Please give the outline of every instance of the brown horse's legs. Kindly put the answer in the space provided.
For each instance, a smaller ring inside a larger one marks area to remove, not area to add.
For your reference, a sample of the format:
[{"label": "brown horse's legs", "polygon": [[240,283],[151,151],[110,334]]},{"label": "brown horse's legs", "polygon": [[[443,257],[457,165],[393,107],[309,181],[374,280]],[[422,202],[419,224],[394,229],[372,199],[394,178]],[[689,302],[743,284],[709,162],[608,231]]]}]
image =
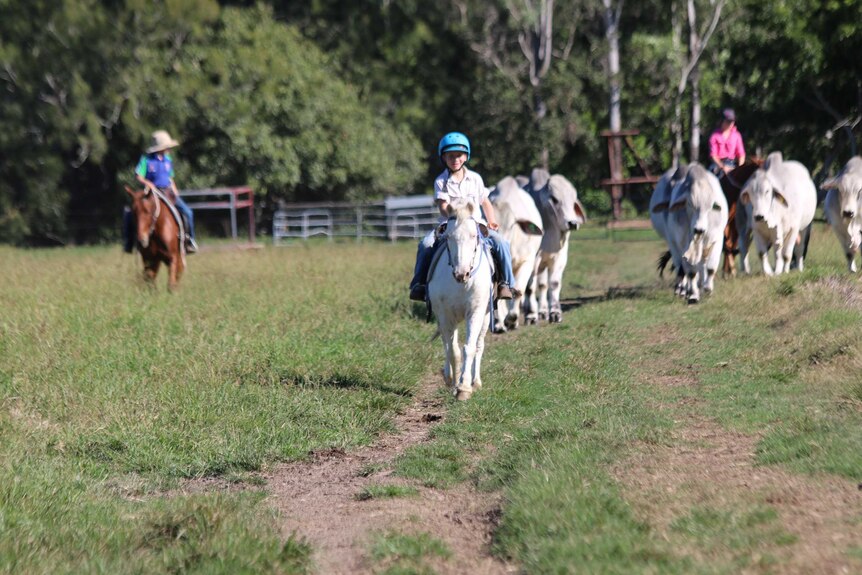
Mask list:
[{"label": "brown horse's legs", "polygon": [[737,202],[734,202],[729,205],[728,220],[724,232],[724,259],[722,271],[723,277],[734,277],[736,274],[735,255],[738,251],[739,234],[736,225],[736,219]]},{"label": "brown horse's legs", "polygon": [[168,290],[172,292],[176,290],[177,286],[181,273],[180,269],[181,264],[178,257],[174,257],[169,266]]},{"label": "brown horse's legs", "polygon": [[160,261],[158,259],[150,261],[145,261],[144,264],[144,274],[143,272],[144,279],[147,283],[154,286],[155,279],[157,275],[160,264]]}]

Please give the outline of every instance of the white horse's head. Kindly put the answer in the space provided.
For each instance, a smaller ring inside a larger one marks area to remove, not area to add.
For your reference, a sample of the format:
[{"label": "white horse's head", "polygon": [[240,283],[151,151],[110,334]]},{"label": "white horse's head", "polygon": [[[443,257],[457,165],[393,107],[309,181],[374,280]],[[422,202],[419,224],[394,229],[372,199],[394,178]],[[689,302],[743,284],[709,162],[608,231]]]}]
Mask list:
[{"label": "white horse's head", "polygon": [[473,218],[474,206],[471,202],[455,206],[450,204],[448,211],[449,218],[446,229],[446,238],[450,261],[454,277],[459,283],[464,283],[470,278],[472,271],[478,264],[481,253],[481,240],[478,222]]}]

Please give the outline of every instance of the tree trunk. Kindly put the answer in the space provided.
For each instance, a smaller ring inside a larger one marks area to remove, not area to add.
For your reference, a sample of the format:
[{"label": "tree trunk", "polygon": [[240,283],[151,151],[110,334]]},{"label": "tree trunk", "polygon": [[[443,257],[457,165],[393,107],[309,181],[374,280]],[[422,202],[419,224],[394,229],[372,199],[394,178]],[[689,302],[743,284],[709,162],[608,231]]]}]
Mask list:
[{"label": "tree trunk", "polygon": [[695,162],[699,160],[701,107],[699,91],[699,57],[702,52],[701,41],[697,29],[696,8],[694,0],[687,0],[687,9],[689,28],[689,52],[692,64],[689,76],[689,83],[691,87],[691,111],[690,134],[690,149],[689,162]]},{"label": "tree trunk", "polygon": [[[671,126],[671,130],[673,137],[672,166],[675,168],[680,165],[683,147],[682,106],[682,99],[684,92],[684,85],[679,86],[675,95],[674,110],[674,114]],[[675,54],[682,54],[682,25],[675,6],[672,6],[672,11],[671,15],[672,23],[672,47]],[[686,69],[683,63],[682,70]],[[685,61],[681,57],[681,62]]]},{"label": "tree trunk", "polygon": [[[603,0],[604,10],[605,35],[608,43],[608,50],[607,71],[609,87],[609,127],[611,132],[619,132],[621,128],[621,103],[619,41],[619,31],[618,26],[623,0],[619,0],[618,5],[614,8],[611,0]],[[612,135],[609,139],[608,146],[610,172],[611,180],[619,180],[623,179],[622,166],[622,143],[620,138]],[[614,184],[610,188],[614,220],[619,220],[622,215],[622,202],[624,190],[622,185]]]},{"label": "tree trunk", "polygon": [[700,128],[701,116],[701,106],[699,90],[699,72],[695,71],[690,78],[691,90],[691,111],[690,140],[690,151],[689,160],[692,162],[699,161],[701,134]]},{"label": "tree trunk", "polygon": [[604,7],[605,33],[608,43],[608,58],[609,102],[609,109],[610,131],[621,131],[621,92],[619,75],[620,69],[619,40],[619,19],[623,1],[621,0],[615,10],[612,5],[612,0],[603,0]]}]

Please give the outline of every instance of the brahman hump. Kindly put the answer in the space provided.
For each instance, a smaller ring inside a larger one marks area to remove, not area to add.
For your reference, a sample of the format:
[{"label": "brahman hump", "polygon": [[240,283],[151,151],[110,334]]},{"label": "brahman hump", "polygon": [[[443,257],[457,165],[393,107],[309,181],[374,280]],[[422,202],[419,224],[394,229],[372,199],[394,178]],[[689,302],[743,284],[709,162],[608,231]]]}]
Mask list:
[{"label": "brahman hump", "polygon": [[[789,271],[792,258],[796,256],[797,266],[800,271],[804,268],[804,250],[800,236],[812,222],[816,208],[817,200],[816,189],[808,171],[800,162],[784,160],[781,152],[773,152],[767,158],[762,168],[758,169],[743,188],[739,198],[750,214],[749,222],[765,275],[780,274]],[[775,247],[775,264],[774,273],[769,261],[769,249]]]},{"label": "brahman hump", "polygon": [[[542,220],[538,210],[530,195],[519,186],[517,180],[512,177],[506,177],[496,185],[491,199],[495,209],[500,233],[510,244],[512,259],[512,266],[515,283],[514,287],[522,293],[526,291],[529,280],[534,270],[536,257],[543,234]],[[498,303],[495,331],[499,333],[518,327],[523,296],[519,296],[507,301],[501,300]]]},{"label": "brahman hump", "polygon": [[545,170],[537,168],[532,171],[529,184],[526,189],[533,199],[541,215],[544,231],[534,270],[534,281],[535,291],[529,290],[529,304],[526,318],[528,323],[535,322],[537,317],[558,323],[563,319],[559,300],[563,273],[567,263],[569,233],[586,221],[585,211],[577,196],[576,188],[562,175],[551,175]]}]

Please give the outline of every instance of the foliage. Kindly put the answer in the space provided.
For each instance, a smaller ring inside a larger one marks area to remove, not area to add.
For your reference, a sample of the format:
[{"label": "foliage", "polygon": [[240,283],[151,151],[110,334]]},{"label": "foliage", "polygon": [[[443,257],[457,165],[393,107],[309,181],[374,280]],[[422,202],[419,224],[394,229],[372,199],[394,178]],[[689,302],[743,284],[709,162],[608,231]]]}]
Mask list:
[{"label": "foliage", "polygon": [[[532,74],[521,42],[535,29],[535,6],[509,0],[448,0],[444,2],[356,0],[272,1],[269,6],[246,0],[128,0],[121,2],[0,0],[0,200],[0,242],[60,243],[114,239],[132,167],[154,128],[166,128],[183,143],[176,156],[180,188],[250,183],[264,198],[267,211],[279,200],[355,200],[428,190],[431,179],[440,169],[435,146],[441,134],[455,129],[467,132],[476,144],[473,165],[490,184],[509,174],[526,173],[547,154],[550,170],[567,176],[582,190],[608,176],[605,140],[598,133],[608,125],[607,46],[600,2],[554,1],[549,68],[539,79]],[[815,170],[841,164],[855,151],[862,110],[859,95],[862,0],[831,1],[742,0],[728,4],[699,67],[704,139],[721,107],[734,106],[750,153],[780,149]],[[671,161],[674,97],[685,45],[685,8],[678,0],[624,3],[619,23],[623,127],[642,130],[634,142],[654,174],[665,170]],[[633,158],[625,158],[628,173],[639,173]],[[697,0],[698,13],[708,13],[709,2]]]}]

